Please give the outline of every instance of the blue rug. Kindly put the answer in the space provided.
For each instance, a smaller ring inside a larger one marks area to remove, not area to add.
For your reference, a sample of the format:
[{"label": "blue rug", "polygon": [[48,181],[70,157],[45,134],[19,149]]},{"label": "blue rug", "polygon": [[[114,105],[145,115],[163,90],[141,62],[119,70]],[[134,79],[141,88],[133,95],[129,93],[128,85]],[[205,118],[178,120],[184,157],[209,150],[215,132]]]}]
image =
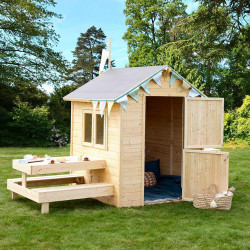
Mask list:
[{"label": "blue rug", "polygon": [[146,187],[144,190],[144,201],[153,201],[161,199],[176,199],[182,196],[181,180],[181,176],[166,175],[162,175],[157,179],[157,184],[153,187]]}]

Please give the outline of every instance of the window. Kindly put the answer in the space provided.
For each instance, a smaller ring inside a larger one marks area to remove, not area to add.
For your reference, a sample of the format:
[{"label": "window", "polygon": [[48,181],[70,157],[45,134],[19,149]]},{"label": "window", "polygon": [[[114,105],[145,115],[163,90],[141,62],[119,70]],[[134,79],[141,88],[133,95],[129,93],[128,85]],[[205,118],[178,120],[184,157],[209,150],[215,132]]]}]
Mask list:
[{"label": "window", "polygon": [[95,143],[98,144],[103,145],[104,143],[104,115],[102,118],[100,114],[96,114],[96,138]]},{"label": "window", "polygon": [[83,141],[88,143],[92,143],[92,114],[90,113],[84,113],[84,136]]},{"label": "window", "polygon": [[99,111],[94,112],[94,114],[92,110],[83,110],[83,130],[82,141],[83,145],[89,146],[97,148],[104,149],[106,148],[106,142],[107,134],[106,136],[107,131],[106,126],[107,122],[106,120],[106,116],[105,111],[103,116],[102,118],[99,112]]}]

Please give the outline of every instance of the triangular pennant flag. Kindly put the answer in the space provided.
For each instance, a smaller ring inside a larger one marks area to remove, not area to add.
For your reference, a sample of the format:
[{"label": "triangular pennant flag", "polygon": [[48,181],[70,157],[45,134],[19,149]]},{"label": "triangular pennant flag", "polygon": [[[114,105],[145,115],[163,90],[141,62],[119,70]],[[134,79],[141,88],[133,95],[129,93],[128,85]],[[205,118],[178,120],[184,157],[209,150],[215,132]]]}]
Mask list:
[{"label": "triangular pennant flag", "polygon": [[128,101],[127,95],[124,95],[124,96],[120,98],[117,100],[115,101],[118,103],[125,109],[123,110],[126,110],[126,106]]},{"label": "triangular pennant flag", "polygon": [[180,79],[180,78],[176,73],[172,71],[171,77],[170,80],[170,88],[172,86],[174,82],[178,79]]},{"label": "triangular pennant flag", "polygon": [[188,97],[195,97],[200,95],[200,93],[198,93],[193,87],[189,92]]},{"label": "triangular pennant flag", "polygon": [[106,101],[100,101],[100,106],[99,104],[100,110],[100,114],[102,118],[103,116],[104,110],[106,105]]},{"label": "triangular pennant flag", "polygon": [[96,109],[98,104],[98,101],[92,101],[93,107],[93,111],[94,113]]},{"label": "triangular pennant flag", "polygon": [[111,109],[114,103],[114,101],[108,101],[107,104],[108,112],[108,116],[109,116]]},{"label": "triangular pennant flag", "polygon": [[106,60],[108,59],[109,55],[109,50],[103,49],[102,50],[101,61],[99,69],[99,74],[102,74],[103,71],[105,66]]},{"label": "triangular pennant flag", "polygon": [[182,88],[185,89],[191,89],[192,88],[187,82],[183,81]]},{"label": "triangular pennant flag", "polygon": [[136,101],[138,102],[138,99],[139,87],[136,88],[132,90],[132,91],[128,93],[130,96],[132,98]]},{"label": "triangular pennant flag", "polygon": [[157,73],[154,77],[153,75],[153,79],[157,84],[158,85],[161,87],[162,87],[162,85],[160,81],[160,80],[162,76],[162,72]]},{"label": "triangular pennant flag", "polygon": [[141,85],[141,86],[144,90],[144,91],[150,95],[149,89],[148,88],[149,80],[148,80]]}]

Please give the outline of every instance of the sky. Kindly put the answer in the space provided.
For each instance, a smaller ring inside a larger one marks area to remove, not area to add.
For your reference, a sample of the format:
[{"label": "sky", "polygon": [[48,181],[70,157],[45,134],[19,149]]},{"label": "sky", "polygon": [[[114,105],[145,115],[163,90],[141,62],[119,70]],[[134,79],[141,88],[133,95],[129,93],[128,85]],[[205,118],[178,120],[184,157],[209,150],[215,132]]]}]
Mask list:
[{"label": "sky", "polygon": [[[117,68],[124,68],[128,63],[127,44],[122,38],[122,37],[126,31],[125,18],[123,11],[125,7],[125,0],[57,0],[57,3],[53,11],[62,15],[63,19],[54,19],[53,22],[56,32],[56,33],[60,35],[60,40],[56,49],[57,51],[61,51],[66,59],[71,62],[73,58],[72,53],[76,46],[77,39],[81,33],[84,33],[89,28],[94,25],[95,26],[102,29],[107,37],[106,44],[108,44],[108,37],[112,39],[111,57],[115,62]],[[196,9],[199,3],[190,0],[183,1],[187,4],[187,12],[189,13]],[[44,86],[47,92],[51,92],[53,89],[49,86]]]}]

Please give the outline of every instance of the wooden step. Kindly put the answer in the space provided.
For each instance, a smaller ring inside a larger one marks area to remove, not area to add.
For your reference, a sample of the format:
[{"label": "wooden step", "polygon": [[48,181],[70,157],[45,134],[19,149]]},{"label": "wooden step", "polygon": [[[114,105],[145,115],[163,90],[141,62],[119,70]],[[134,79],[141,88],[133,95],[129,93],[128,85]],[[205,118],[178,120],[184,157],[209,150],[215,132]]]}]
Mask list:
[{"label": "wooden step", "polygon": [[37,188],[29,189],[16,183],[12,181],[8,180],[7,184],[7,188],[13,192],[28,198],[39,203],[46,203],[60,201],[79,199],[88,198],[93,198],[107,196],[112,196],[114,193],[114,185],[106,183],[96,183],[64,186]]},{"label": "wooden step", "polygon": [[[48,176],[28,177],[27,180],[27,187],[47,186],[51,185],[68,184],[73,183],[80,184],[84,184],[84,176],[82,176],[71,174],[67,174],[69,175],[56,175]],[[7,182],[13,182],[17,184],[21,185],[22,181],[22,179],[20,178],[16,178],[14,179],[8,179]]]}]

